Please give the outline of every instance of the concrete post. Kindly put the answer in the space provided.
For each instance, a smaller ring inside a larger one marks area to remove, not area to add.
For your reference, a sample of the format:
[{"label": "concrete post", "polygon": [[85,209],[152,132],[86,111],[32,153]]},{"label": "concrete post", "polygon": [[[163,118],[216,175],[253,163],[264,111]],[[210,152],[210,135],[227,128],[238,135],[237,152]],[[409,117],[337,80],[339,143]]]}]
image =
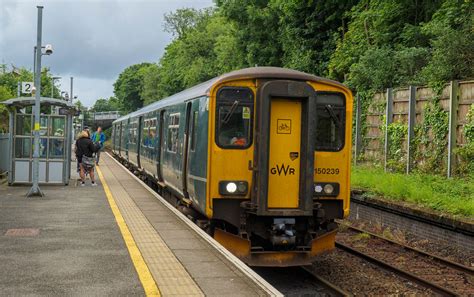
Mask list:
[{"label": "concrete post", "polygon": [[388,132],[390,124],[392,124],[393,120],[393,89],[391,88],[387,88],[386,95],[387,98],[386,103],[386,112],[385,116],[386,116],[385,128],[384,155],[384,171],[387,171],[387,167],[389,156],[390,141],[389,140],[389,134]]},{"label": "concrete post", "polygon": [[458,96],[458,89],[459,84],[458,81],[451,81],[450,85],[449,112],[449,127],[448,142],[447,175],[448,178],[452,176],[455,165],[455,159],[453,154],[453,150],[456,146],[458,117],[457,114],[459,101]]},{"label": "concrete post", "polygon": [[416,118],[416,86],[409,86],[409,100],[408,123],[408,131],[407,152],[407,156],[406,173],[408,174],[412,171],[413,159],[413,151],[412,144],[414,137],[414,129]]}]

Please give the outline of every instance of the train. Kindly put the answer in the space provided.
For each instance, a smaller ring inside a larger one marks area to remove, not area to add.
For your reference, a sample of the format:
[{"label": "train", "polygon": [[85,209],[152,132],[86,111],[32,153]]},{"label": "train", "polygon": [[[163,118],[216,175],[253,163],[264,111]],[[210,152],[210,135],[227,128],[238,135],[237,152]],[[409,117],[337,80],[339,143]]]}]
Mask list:
[{"label": "train", "polygon": [[336,220],[349,216],[350,196],[351,138],[353,99],[350,89],[341,83],[295,70],[275,67],[252,67],[227,73],[141,108],[114,121],[112,125],[112,152],[115,157],[235,255],[250,266],[268,266],[279,267],[309,265],[319,255],[335,248]]}]

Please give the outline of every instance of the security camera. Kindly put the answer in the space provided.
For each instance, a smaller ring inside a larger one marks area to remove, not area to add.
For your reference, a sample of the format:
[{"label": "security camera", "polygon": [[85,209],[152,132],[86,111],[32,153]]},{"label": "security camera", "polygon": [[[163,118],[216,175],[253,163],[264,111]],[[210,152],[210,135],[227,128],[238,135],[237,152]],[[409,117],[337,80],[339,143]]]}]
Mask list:
[{"label": "security camera", "polygon": [[53,48],[51,44],[47,44],[45,47],[45,55],[51,55],[53,52]]}]

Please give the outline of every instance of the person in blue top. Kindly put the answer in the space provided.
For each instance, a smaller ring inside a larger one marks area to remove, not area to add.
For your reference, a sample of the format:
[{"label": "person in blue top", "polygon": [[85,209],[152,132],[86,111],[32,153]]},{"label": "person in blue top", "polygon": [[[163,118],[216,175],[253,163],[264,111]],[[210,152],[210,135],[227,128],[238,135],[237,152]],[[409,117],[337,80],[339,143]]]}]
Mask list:
[{"label": "person in blue top", "polygon": [[102,128],[99,126],[98,125],[96,132],[93,133],[91,137],[92,142],[96,144],[99,144],[100,148],[96,153],[96,162],[97,166],[99,164],[100,154],[100,150],[102,150],[103,149],[106,138],[104,133],[102,132]]}]

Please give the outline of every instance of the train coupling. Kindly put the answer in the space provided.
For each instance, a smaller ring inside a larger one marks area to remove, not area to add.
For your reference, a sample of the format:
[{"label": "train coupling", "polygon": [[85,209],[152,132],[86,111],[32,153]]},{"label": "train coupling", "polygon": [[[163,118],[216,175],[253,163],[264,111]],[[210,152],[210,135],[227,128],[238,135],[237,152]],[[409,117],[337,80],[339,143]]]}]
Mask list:
[{"label": "train coupling", "polygon": [[294,246],[296,243],[296,233],[294,229],[295,222],[295,218],[275,218],[271,227],[270,234],[270,241],[272,242],[273,246],[286,247]]}]

